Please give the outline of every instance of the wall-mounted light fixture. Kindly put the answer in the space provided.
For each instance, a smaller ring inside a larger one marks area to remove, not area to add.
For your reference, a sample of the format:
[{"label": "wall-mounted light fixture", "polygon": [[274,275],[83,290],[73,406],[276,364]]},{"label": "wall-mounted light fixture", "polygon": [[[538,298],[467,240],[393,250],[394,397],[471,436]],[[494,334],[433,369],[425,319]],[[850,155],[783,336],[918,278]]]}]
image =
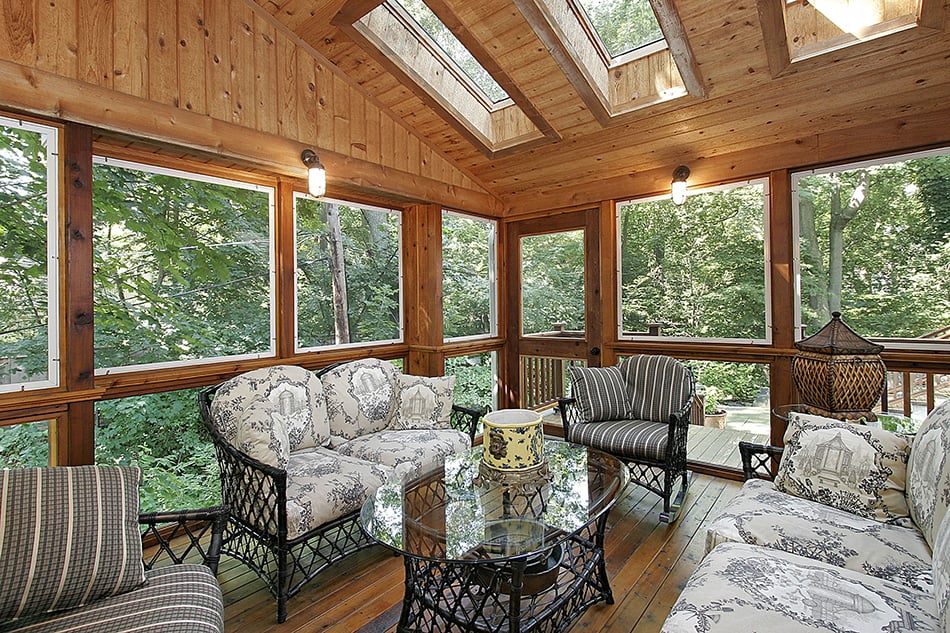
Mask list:
[{"label": "wall-mounted light fixture", "polygon": [[674,170],[671,186],[672,201],[677,205],[681,205],[685,203],[687,198],[687,180],[690,174],[690,169],[682,164]]},{"label": "wall-mounted light fixture", "polygon": [[326,171],[319,159],[318,155],[311,149],[305,149],[301,155],[301,160],[308,169],[308,190],[310,194],[315,197],[319,197],[325,194],[326,190]]}]

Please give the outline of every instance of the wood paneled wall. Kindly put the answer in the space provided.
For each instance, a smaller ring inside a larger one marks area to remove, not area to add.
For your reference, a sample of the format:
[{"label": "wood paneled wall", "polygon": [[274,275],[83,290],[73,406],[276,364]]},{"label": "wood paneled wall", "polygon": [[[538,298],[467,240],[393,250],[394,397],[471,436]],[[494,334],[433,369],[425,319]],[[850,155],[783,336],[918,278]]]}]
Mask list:
[{"label": "wood paneled wall", "polygon": [[[303,176],[296,143],[314,147],[327,165],[330,187],[342,182],[345,186],[449,204],[460,200],[470,211],[499,213],[499,202],[471,178],[408,129],[393,114],[366,98],[349,78],[257,6],[241,0],[24,0],[0,3],[0,59],[20,66],[4,65],[1,82],[16,89],[0,91],[0,106],[67,118],[113,130],[241,158],[271,165],[287,162],[290,175]],[[258,147],[277,146],[283,153],[244,151],[238,137],[248,131],[259,132]],[[209,126],[184,116],[184,112],[202,115],[234,126]],[[30,99],[29,85],[47,83],[43,98]],[[194,127],[213,128],[217,133],[195,138]],[[51,87],[58,89],[53,103],[49,102]]]}]

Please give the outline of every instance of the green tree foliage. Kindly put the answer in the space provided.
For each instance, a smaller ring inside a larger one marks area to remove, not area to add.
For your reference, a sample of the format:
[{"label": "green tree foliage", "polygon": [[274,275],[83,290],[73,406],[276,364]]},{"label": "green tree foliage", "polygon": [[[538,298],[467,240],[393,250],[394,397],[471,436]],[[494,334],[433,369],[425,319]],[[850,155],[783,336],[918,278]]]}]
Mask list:
[{"label": "green tree foliage", "polygon": [[691,196],[683,206],[677,206],[667,199],[624,205],[620,210],[622,321],[624,331],[646,333],[651,324],[662,324],[662,335],[704,338],[765,338],[765,284],[763,191],[759,184]]},{"label": "green tree foliage", "polygon": [[663,39],[663,35],[656,18],[649,0],[578,0],[611,57],[615,57],[635,49]]},{"label": "green tree foliage", "polygon": [[454,403],[474,409],[485,410],[493,405],[493,390],[495,382],[492,364],[492,353],[481,353],[471,355],[449,358],[445,359],[445,373],[456,377],[454,393]]},{"label": "green tree foliage", "polygon": [[442,247],[443,251],[443,302],[444,336],[448,338],[488,334],[492,332],[492,277],[495,273],[492,269],[494,243],[494,225],[489,222],[443,213]]},{"label": "green tree foliage", "polygon": [[47,231],[48,211],[47,136],[39,132],[0,125],[0,291],[4,299],[0,304],[0,357],[5,363],[0,383],[46,380],[49,371],[48,350],[48,282]]},{"label": "green tree foliage", "polygon": [[584,231],[578,230],[532,236],[524,236],[521,241],[522,306],[523,314],[522,331],[527,334],[553,331],[555,323],[563,323],[566,330],[583,331],[585,327]]},{"label": "green tree foliage", "polygon": [[269,192],[188,178],[148,172],[130,167],[96,164],[93,176],[94,227],[95,359],[97,367],[113,367],[264,352],[271,349]]},{"label": "green tree foliage", "polygon": [[[845,321],[863,336],[916,338],[950,324],[950,204],[944,194],[950,186],[950,157],[945,154],[835,173],[801,177],[798,186],[802,225],[801,269],[802,320],[809,335],[827,322],[831,311],[840,305]],[[834,206],[852,197],[861,186],[863,200],[857,213],[841,230],[841,297],[828,279],[835,254],[827,247],[834,227],[831,219]]]},{"label": "green tree foliage", "polygon": [[[353,206],[339,205],[343,242],[350,342],[366,342],[398,339],[401,331],[399,242],[400,218],[398,213]],[[298,342],[301,347],[314,347],[336,344],[334,321],[330,259],[330,237],[327,225],[327,202],[300,197],[296,202],[297,224],[297,292]]]}]

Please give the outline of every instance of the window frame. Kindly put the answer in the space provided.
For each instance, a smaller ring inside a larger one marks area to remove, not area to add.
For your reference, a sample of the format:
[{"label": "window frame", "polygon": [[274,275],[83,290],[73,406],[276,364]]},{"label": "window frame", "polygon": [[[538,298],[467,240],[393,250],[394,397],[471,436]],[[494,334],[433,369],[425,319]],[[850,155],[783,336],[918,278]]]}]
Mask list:
[{"label": "window frame", "polygon": [[[454,337],[445,337],[443,328],[443,342],[462,342],[495,337],[499,334],[499,313],[498,309],[499,301],[498,266],[498,238],[499,226],[497,220],[480,217],[444,208],[441,216],[450,215],[473,221],[483,222],[489,225],[489,243],[488,247],[489,259],[489,317],[491,325],[488,333]],[[445,309],[443,292],[442,308]]]},{"label": "window frame", "polygon": [[623,297],[621,211],[626,205],[671,199],[670,193],[617,201],[615,207],[616,260],[615,264],[617,300],[616,315],[618,325],[617,336],[619,341],[687,343],[702,343],[750,345],[771,345],[773,341],[772,286],[771,273],[772,260],[771,245],[771,200],[770,183],[768,176],[726,183],[708,187],[689,189],[688,196],[725,191],[747,186],[762,185],[763,239],[763,263],[765,320],[764,325],[764,338],[687,337],[673,336],[625,335],[623,319]]},{"label": "window frame", "polygon": [[[300,191],[294,191],[292,203],[293,243],[293,336],[294,354],[299,354],[323,351],[330,349],[339,350],[381,345],[400,344],[405,343],[405,305],[404,252],[403,244],[404,230],[403,221],[404,217],[403,210],[327,197],[315,197]],[[301,347],[299,337],[299,310],[297,284],[297,240],[298,236],[297,207],[297,199],[302,199],[382,212],[394,215],[398,218],[397,238],[398,242],[397,254],[398,270],[399,312],[397,329],[399,337],[392,339],[355,342],[340,344],[332,343],[324,345]]]},{"label": "window frame", "polygon": [[63,330],[62,323],[61,287],[60,224],[60,177],[61,136],[59,127],[0,115],[0,126],[29,131],[46,136],[46,186],[47,232],[46,239],[47,283],[47,376],[45,380],[0,384],[0,394],[57,388],[61,386],[61,339]]},{"label": "window frame", "polygon": [[[178,178],[254,191],[266,192],[268,196],[268,263],[269,293],[269,351],[183,360],[158,362],[94,369],[96,377],[150,370],[155,370],[194,365],[204,365],[225,362],[274,358],[277,354],[277,305],[276,236],[276,186],[267,185],[209,175],[198,172],[182,170],[122,159],[95,153],[92,158],[93,169],[96,165],[108,165]],[[93,221],[95,221],[95,211],[93,207]]]},{"label": "window frame", "polygon": [[[802,283],[801,264],[801,226],[798,191],[800,179],[810,176],[830,174],[936,156],[950,156],[950,145],[926,150],[883,156],[871,159],[794,171],[789,174],[792,216],[793,248],[794,304],[794,340],[799,341],[806,337],[802,335],[803,329],[801,304],[802,298],[801,287]],[[950,351],[950,342],[942,343],[935,339],[930,342],[923,343],[929,339],[919,339],[888,337],[866,337],[871,340],[884,345],[886,350],[905,350]]]}]

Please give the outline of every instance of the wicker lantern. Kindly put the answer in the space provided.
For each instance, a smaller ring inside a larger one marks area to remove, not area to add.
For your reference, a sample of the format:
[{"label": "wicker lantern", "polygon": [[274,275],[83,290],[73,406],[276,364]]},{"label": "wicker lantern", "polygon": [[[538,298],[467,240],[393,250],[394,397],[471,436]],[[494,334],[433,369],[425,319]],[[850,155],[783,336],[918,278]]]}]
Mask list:
[{"label": "wicker lantern", "polygon": [[879,355],[883,347],[860,336],[842,321],[840,312],[833,312],[831,321],[815,334],[796,343],[796,347],[799,351],[792,361],[792,375],[805,412],[843,420],[856,420],[862,418],[871,421],[878,419],[871,409],[880,398],[886,379],[886,368]]}]

